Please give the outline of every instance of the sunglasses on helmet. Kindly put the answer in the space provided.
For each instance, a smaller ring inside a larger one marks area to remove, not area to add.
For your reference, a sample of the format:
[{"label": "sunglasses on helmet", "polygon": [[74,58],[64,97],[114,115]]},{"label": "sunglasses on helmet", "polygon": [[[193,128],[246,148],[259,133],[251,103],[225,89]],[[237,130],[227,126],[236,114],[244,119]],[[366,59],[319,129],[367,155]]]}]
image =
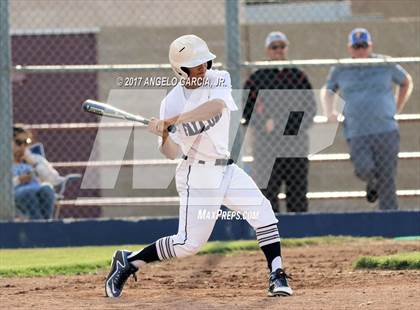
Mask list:
[{"label": "sunglasses on helmet", "polygon": [[14,141],[17,146],[28,145],[32,142],[30,138],[26,138],[28,139],[22,139],[24,140],[19,139],[15,139]]},{"label": "sunglasses on helmet", "polygon": [[358,49],[364,49],[368,48],[369,44],[366,42],[360,42],[362,43],[357,43],[352,45],[352,48],[357,50]]}]

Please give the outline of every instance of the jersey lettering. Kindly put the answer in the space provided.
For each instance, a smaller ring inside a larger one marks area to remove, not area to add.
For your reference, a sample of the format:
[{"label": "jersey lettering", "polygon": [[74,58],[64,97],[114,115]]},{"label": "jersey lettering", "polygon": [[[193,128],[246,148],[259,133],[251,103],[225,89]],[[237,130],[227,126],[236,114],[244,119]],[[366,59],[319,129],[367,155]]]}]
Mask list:
[{"label": "jersey lettering", "polygon": [[188,136],[192,136],[197,135],[208,130],[216,125],[216,124],[221,118],[222,114],[221,113],[208,120],[204,121],[193,122],[185,123],[182,124],[184,131],[185,135]]}]

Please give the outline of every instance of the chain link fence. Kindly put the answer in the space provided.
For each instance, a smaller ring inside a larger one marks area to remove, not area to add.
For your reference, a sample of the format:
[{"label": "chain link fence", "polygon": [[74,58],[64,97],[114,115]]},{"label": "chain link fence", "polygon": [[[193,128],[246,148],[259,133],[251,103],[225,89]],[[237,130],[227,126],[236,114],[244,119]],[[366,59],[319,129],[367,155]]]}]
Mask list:
[{"label": "chain link fence", "polygon": [[[8,210],[13,210],[17,219],[150,216],[177,215],[178,198],[173,180],[165,189],[133,187],[133,175],[147,171],[147,175],[170,174],[178,162],[167,160],[157,152],[155,138],[145,132],[145,127],[137,125],[131,135],[132,124],[103,120],[81,111],[81,103],[88,98],[109,102],[113,92],[137,92],[145,96],[133,111],[146,116],[159,115],[159,101],[151,100],[144,91],[170,89],[172,85],[144,84],[154,78],[174,78],[168,63],[168,45],[180,35],[192,33],[204,38],[216,56],[216,68],[229,69],[241,113],[234,120],[241,123],[239,132],[232,135],[233,153],[247,172],[255,179],[278,212],[323,212],[368,211],[374,209],[418,209],[420,205],[420,90],[415,87],[407,104],[394,122],[395,106],[393,91],[396,85],[404,85],[405,79],[397,64],[401,65],[416,83],[420,77],[419,4],[414,1],[307,1],[165,1],[40,1],[13,0],[9,4],[12,101],[14,132],[7,113],[2,116],[2,153],[14,155],[13,170],[6,158],[2,156],[2,218],[14,217]],[[348,64],[337,59],[349,58],[348,33],[357,26],[368,29],[372,37],[374,53],[393,56],[387,63]],[[90,161],[95,141],[101,141],[101,135],[124,136],[128,130],[129,137],[123,159]],[[82,182],[86,169],[93,166],[103,169],[119,169],[114,188],[83,188]],[[326,85],[339,93],[337,110],[345,116],[338,123],[325,121],[325,99],[328,95],[321,89]],[[11,170],[14,175],[14,200],[7,193]],[[7,89],[2,81],[2,107],[7,112]],[[287,35],[270,42],[266,37],[273,31]],[[142,140],[142,154],[138,156],[134,140]],[[6,54],[2,52],[2,72],[8,68]],[[1,42],[6,42],[7,29],[2,27]],[[7,14],[2,10],[3,24]],[[13,150],[7,149],[10,139]]]}]

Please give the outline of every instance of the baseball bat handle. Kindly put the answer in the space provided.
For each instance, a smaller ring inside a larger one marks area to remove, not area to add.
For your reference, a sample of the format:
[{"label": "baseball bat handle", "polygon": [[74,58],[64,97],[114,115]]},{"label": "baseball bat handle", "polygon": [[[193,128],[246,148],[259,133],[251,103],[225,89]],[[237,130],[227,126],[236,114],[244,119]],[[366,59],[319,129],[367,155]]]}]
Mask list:
[{"label": "baseball bat handle", "polygon": [[[177,132],[176,131],[176,126],[174,125],[170,125],[167,127],[167,131],[173,133]],[[148,125],[150,121],[149,119],[144,119],[141,121],[139,121],[145,124],[146,125]]]},{"label": "baseball bat handle", "polygon": [[167,130],[169,131],[167,132],[175,133],[176,131],[176,126],[174,125],[170,125],[171,126],[168,126]]}]

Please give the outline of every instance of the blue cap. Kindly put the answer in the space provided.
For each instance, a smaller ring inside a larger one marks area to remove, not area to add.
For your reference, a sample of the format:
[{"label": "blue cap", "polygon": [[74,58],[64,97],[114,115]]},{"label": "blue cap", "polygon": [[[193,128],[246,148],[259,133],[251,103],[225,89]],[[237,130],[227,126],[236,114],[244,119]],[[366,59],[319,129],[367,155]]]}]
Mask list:
[{"label": "blue cap", "polygon": [[349,45],[353,45],[355,44],[362,43],[367,42],[365,43],[370,43],[372,42],[370,33],[369,33],[367,29],[363,28],[354,28],[350,33],[348,37],[348,41]]}]

